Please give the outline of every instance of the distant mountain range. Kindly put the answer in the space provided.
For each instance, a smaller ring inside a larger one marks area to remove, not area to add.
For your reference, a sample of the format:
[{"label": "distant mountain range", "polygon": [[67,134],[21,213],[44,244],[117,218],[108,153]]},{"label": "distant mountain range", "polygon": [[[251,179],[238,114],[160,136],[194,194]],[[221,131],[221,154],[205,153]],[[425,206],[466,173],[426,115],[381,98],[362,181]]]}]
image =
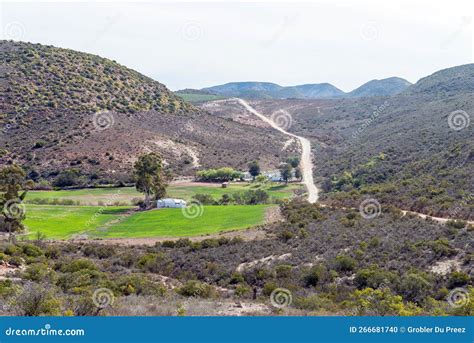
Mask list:
[{"label": "distant mountain range", "polygon": [[402,92],[412,84],[408,80],[396,77],[391,77],[386,79],[376,80],[372,80],[364,84],[352,91],[347,93],[328,83],[298,85],[294,86],[281,86],[275,83],[263,82],[235,82],[204,88],[200,90],[191,90],[189,89],[178,91],[178,93],[200,94],[203,92],[216,95],[230,97],[239,97],[253,99],[285,99],[289,98],[308,99],[324,99],[347,98],[369,97],[378,96],[391,96]]}]

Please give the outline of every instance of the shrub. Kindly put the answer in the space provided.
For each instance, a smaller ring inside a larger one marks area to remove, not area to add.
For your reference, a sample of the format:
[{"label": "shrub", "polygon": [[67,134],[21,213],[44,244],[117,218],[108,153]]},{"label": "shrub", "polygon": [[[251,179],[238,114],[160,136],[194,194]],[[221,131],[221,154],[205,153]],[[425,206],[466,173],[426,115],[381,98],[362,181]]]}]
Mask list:
[{"label": "shrub", "polygon": [[184,296],[190,297],[194,297],[209,298],[213,295],[214,292],[212,286],[209,285],[198,281],[196,280],[191,280],[178,289],[178,293]]},{"label": "shrub", "polygon": [[97,270],[97,267],[91,260],[87,259],[79,259],[73,261],[68,264],[62,266],[61,271],[62,272],[67,273],[71,273],[76,272],[80,270]]},{"label": "shrub", "polygon": [[422,273],[410,272],[403,275],[399,289],[400,289],[399,293],[407,300],[411,301],[420,302],[426,299],[426,298],[432,289],[432,285],[426,274]]},{"label": "shrub", "polygon": [[469,275],[463,272],[459,271],[453,271],[449,276],[448,284],[448,288],[452,288],[461,287],[467,284],[469,284],[468,283],[470,279]]},{"label": "shrub", "polygon": [[344,272],[345,271],[352,271],[355,269],[357,262],[352,257],[345,255],[338,255],[335,260],[335,266],[336,270]]},{"label": "shrub", "polygon": [[332,276],[329,272],[327,268],[323,264],[319,264],[319,265],[314,266],[303,276],[303,280],[305,287],[315,287],[319,284],[325,283],[331,281],[332,281]]},{"label": "shrub", "polygon": [[25,279],[38,282],[44,279],[48,274],[49,273],[47,264],[42,263],[36,263],[29,265],[25,271],[24,272],[22,276]]},{"label": "shrub", "polygon": [[44,287],[39,284],[27,284],[19,295],[15,299],[14,306],[19,315],[28,316],[36,316],[45,315],[54,316],[60,314],[60,302],[54,295],[53,291]]}]

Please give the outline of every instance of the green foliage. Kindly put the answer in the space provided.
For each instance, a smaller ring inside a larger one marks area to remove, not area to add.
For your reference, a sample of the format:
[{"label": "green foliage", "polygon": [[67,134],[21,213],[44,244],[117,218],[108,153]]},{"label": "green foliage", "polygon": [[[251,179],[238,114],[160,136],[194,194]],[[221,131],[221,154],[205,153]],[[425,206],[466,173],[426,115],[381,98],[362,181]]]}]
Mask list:
[{"label": "green foliage", "polygon": [[56,298],[53,290],[46,288],[39,284],[27,284],[13,301],[13,305],[17,311],[19,315],[28,316],[42,316],[40,315],[54,316],[59,315],[61,306],[60,301]]},{"label": "green foliage", "polygon": [[197,172],[197,178],[202,181],[211,182],[223,182],[230,181],[235,179],[239,179],[242,177],[242,173],[233,169],[229,167],[223,167],[218,169],[214,169],[202,170]]},{"label": "green foliage", "polygon": [[279,168],[280,174],[282,179],[286,182],[291,178],[292,174],[292,168],[290,164],[288,163],[284,163],[279,166]]},{"label": "green foliage", "polygon": [[338,255],[335,260],[335,269],[338,271],[346,272],[354,270],[357,264],[356,259],[355,261],[352,257],[345,255]]},{"label": "green foliage", "polygon": [[3,167],[0,171],[0,231],[13,233],[24,229],[23,222],[25,218],[25,209],[23,203],[27,193],[27,191],[32,185],[31,181],[26,181],[26,174],[22,168],[14,164]]},{"label": "green foliage", "polygon": [[432,282],[427,274],[414,271],[406,273],[402,276],[401,281],[399,288],[400,292],[404,299],[415,302],[419,303],[426,299],[432,290],[433,286]]},{"label": "green foliage", "polygon": [[162,198],[166,195],[167,180],[163,170],[161,157],[155,153],[148,153],[150,154],[141,155],[135,163],[134,166],[134,174],[137,191],[143,192],[145,195],[145,202],[148,206],[150,200],[154,200]]},{"label": "green foliage", "polygon": [[318,264],[318,265],[311,267],[311,269],[303,275],[303,280],[305,287],[315,287],[321,284],[323,284],[332,280],[333,276],[329,271],[326,266],[322,264]]},{"label": "green foliage", "polygon": [[359,289],[368,288],[376,289],[383,286],[388,287],[386,286],[397,285],[399,281],[399,276],[395,273],[388,271],[384,270],[374,266],[375,267],[359,269],[357,272],[354,280],[356,285]]},{"label": "green foliage", "polygon": [[86,259],[82,258],[84,259],[79,259],[72,261],[69,263],[65,264],[60,267],[61,272],[66,273],[73,273],[82,270],[89,270],[93,271],[97,270],[97,267],[92,260]]},{"label": "green foliage", "polygon": [[248,165],[249,169],[249,172],[251,176],[256,177],[260,174],[260,167],[258,161],[253,161]]},{"label": "green foliage", "polygon": [[182,295],[188,297],[193,297],[208,298],[212,297],[215,293],[213,287],[207,284],[200,282],[196,280],[191,280],[186,282],[183,286],[178,289],[177,292]]},{"label": "green foliage", "polygon": [[449,276],[449,278],[447,287],[450,288],[462,287],[469,283],[470,279],[469,275],[463,272],[459,271],[453,271]]},{"label": "green foliage", "polygon": [[185,112],[192,108],[179,97],[170,92],[165,86],[133,70],[127,68],[111,60],[92,55],[71,50],[36,44],[17,42],[8,42],[11,48],[5,48],[0,60],[9,70],[9,86],[6,94],[8,103],[13,107],[22,107],[27,106],[38,110],[49,111],[53,109],[90,113],[94,113],[103,110],[112,111],[120,113],[131,113],[152,110],[177,114]]},{"label": "green foliage", "polygon": [[366,288],[362,290],[356,290],[353,295],[354,303],[353,305],[358,315],[394,315],[411,316],[421,314],[421,309],[412,303],[404,303],[401,296],[397,295],[393,295],[389,288],[378,289]]},{"label": "green foliage", "polygon": [[291,156],[293,157],[289,157],[286,162],[293,168],[297,168],[299,166],[300,162],[300,157],[298,156]]},{"label": "green foliage", "polygon": [[53,186],[62,188],[63,187],[67,187],[76,186],[82,184],[81,179],[81,174],[79,170],[74,168],[72,169],[68,169],[61,172],[56,178],[53,183]]}]

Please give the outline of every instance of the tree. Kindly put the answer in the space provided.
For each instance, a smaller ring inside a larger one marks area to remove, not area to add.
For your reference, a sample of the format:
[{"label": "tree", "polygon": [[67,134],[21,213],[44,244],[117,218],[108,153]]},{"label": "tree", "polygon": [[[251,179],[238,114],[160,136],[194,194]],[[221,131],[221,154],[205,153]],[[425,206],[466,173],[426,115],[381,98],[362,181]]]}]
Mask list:
[{"label": "tree", "polygon": [[258,176],[254,178],[256,179],[254,181],[259,184],[264,184],[268,182],[268,178],[264,175],[258,175]]},{"label": "tree", "polygon": [[287,163],[293,168],[295,168],[299,166],[300,162],[300,158],[297,156],[292,156],[287,159]]},{"label": "tree", "polygon": [[292,169],[291,165],[287,163],[284,163],[280,165],[279,169],[281,176],[281,178],[286,182],[284,183],[288,183],[288,180],[291,178],[292,174]]},{"label": "tree", "polygon": [[16,165],[9,165],[0,170],[0,231],[9,232],[11,234],[24,229],[22,222],[25,218],[25,210],[23,201],[26,196],[28,189],[32,187],[33,182],[26,179],[26,174],[22,168]]},{"label": "tree", "polygon": [[252,161],[254,162],[249,163],[249,171],[250,175],[254,178],[260,174],[260,167],[257,161]]},{"label": "tree", "polygon": [[295,170],[295,178],[299,180],[302,180],[302,172],[300,167],[296,167]]},{"label": "tree", "polygon": [[141,155],[138,160],[134,165],[134,174],[137,190],[145,194],[145,202],[146,206],[149,206],[151,200],[156,200],[162,198],[166,195],[167,178],[163,170],[161,157],[155,153],[148,153],[150,154]]}]

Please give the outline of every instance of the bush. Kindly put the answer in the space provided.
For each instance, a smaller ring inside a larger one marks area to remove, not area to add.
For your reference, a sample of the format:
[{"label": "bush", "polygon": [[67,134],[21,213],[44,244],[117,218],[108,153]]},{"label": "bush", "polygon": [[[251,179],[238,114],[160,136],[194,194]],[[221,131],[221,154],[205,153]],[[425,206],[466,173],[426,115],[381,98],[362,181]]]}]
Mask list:
[{"label": "bush", "polygon": [[366,288],[370,288],[374,289],[385,286],[386,287],[392,286],[397,284],[399,279],[398,275],[394,273],[380,269],[376,267],[372,267],[367,269],[361,269],[357,272],[354,280],[356,285],[359,289]]},{"label": "bush", "polygon": [[22,276],[25,279],[38,282],[42,280],[47,276],[49,272],[48,267],[46,264],[42,263],[35,263],[30,265],[29,265],[25,271],[24,272]]},{"label": "bush", "polygon": [[335,269],[338,271],[346,272],[347,271],[352,271],[355,269],[357,262],[352,257],[345,255],[338,255],[335,260]]},{"label": "bush", "polygon": [[194,297],[209,298],[213,295],[214,292],[212,286],[208,285],[209,284],[202,283],[196,280],[190,280],[184,285],[178,289],[178,293],[184,296],[190,297]]},{"label": "bush", "polygon": [[39,316],[43,315],[52,316],[60,315],[60,302],[54,295],[53,291],[44,287],[39,284],[27,284],[19,295],[14,299],[14,307],[20,316]]},{"label": "bush", "polygon": [[91,260],[87,259],[79,259],[74,261],[73,261],[68,264],[62,266],[61,268],[61,272],[68,273],[73,273],[82,270],[97,270],[97,267]]},{"label": "bush", "polygon": [[423,273],[410,272],[403,275],[399,289],[399,292],[406,300],[418,302],[425,300],[432,289],[432,284],[427,275]]},{"label": "bush", "polygon": [[31,244],[24,244],[20,246],[22,250],[23,254],[24,254],[29,257],[38,257],[44,255],[43,251],[38,246]]},{"label": "bush", "polygon": [[78,170],[74,169],[70,169],[68,170],[62,171],[54,181],[52,186],[59,187],[68,187],[72,186],[77,185],[81,182],[79,181],[80,177],[80,173]]},{"label": "bush", "polygon": [[463,272],[457,271],[453,271],[449,276],[448,284],[448,288],[453,288],[465,286],[469,282],[470,278],[469,275]]},{"label": "bush", "polygon": [[319,284],[324,284],[324,283],[332,281],[333,278],[331,274],[328,270],[323,264],[319,264],[319,265],[314,266],[303,276],[303,280],[305,287],[315,287]]}]

